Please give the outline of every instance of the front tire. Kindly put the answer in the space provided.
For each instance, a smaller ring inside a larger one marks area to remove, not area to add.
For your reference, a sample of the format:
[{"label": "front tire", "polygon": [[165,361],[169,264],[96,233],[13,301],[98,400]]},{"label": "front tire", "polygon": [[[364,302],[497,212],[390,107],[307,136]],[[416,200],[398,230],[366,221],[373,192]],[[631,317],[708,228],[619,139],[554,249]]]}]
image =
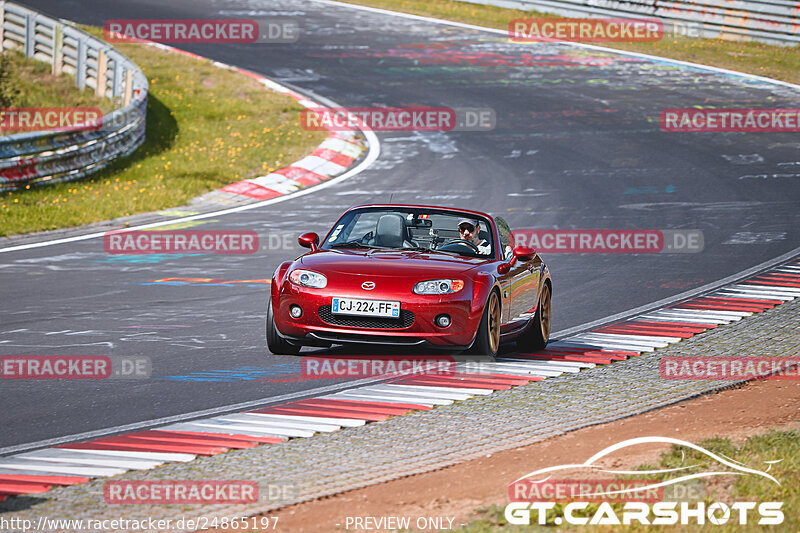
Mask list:
[{"label": "front tire", "polygon": [[543,287],[538,306],[531,327],[517,339],[517,344],[519,351],[529,352],[543,350],[546,346],[549,340],[551,317],[551,295],[549,283],[545,283]]},{"label": "front tire", "polygon": [[479,327],[475,339],[469,353],[476,355],[488,355],[494,357],[497,353],[499,349],[500,339],[500,322],[501,318],[499,297],[496,291],[492,291],[487,301]]},{"label": "front tire", "polygon": [[284,338],[279,335],[275,324],[272,310],[271,297],[269,297],[266,318],[266,339],[268,348],[273,354],[280,355],[298,355],[301,347],[289,343]]}]

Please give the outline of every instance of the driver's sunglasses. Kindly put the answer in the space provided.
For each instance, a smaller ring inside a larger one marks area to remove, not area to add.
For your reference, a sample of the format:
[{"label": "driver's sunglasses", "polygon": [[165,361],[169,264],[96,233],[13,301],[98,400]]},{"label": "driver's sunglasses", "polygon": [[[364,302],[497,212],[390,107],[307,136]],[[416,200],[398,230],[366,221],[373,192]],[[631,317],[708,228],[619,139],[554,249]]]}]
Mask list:
[{"label": "driver's sunglasses", "polygon": [[468,231],[471,233],[474,232],[475,228],[473,225],[469,224],[463,224],[459,226],[459,231],[463,233],[463,232]]}]

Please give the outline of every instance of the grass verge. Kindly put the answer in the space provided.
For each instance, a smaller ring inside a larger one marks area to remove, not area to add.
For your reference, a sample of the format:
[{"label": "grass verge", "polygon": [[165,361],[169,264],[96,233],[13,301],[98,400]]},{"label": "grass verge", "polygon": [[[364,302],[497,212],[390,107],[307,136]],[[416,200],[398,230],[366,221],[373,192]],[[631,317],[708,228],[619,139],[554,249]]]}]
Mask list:
[{"label": "grass verge", "polygon": [[[785,47],[752,42],[691,38],[684,37],[672,38],[668,35],[662,41],[651,43],[593,43],[601,46],[693,62],[769,77],[793,83],[800,83],[800,54],[797,47]],[[506,30],[510,20],[517,18],[560,17],[539,12],[508,9],[474,4],[453,0],[339,0],[348,3],[380,8]],[[529,43],[528,46],[535,47],[537,43]]]},{"label": "grass verge", "polygon": [[[757,509],[748,510],[746,526],[739,523],[739,511],[732,510],[729,520],[721,525],[710,524],[698,525],[692,518],[688,525],[644,525],[634,521],[631,525],[590,525],[556,526],[555,518],[561,515],[562,507],[557,506],[554,512],[548,512],[547,525],[509,525],[504,516],[505,504],[477,509],[474,520],[465,526],[455,529],[453,533],[490,533],[503,532],[518,533],[536,531],[578,531],[591,533],[650,532],[668,532],[689,530],[702,532],[729,533],[770,529],[777,531],[800,531],[800,515],[796,512],[800,505],[800,431],[774,431],[764,435],[752,437],[737,446],[725,438],[712,438],[699,443],[701,447],[759,471],[768,471],[780,484],[756,475],[731,475],[708,478],[702,481],[702,493],[706,508],[713,502],[723,502],[729,505],[735,502],[782,502],[783,523],[775,526],[758,525],[760,515]],[[674,447],[662,456],[657,465],[641,465],[637,470],[649,470],[657,468],[675,468],[688,465],[698,465],[696,472],[718,472],[720,464],[697,451]],[[613,503],[616,517],[622,517],[622,503]],[[590,504],[588,517],[600,504]],[[696,510],[698,502],[690,502],[689,507]],[[648,517],[651,521],[656,517],[651,513]],[[536,523],[535,512],[531,521]]]},{"label": "grass verge", "polygon": [[76,88],[74,78],[64,75],[53,75],[49,64],[29,58],[16,51],[7,50],[0,57],[0,106],[5,107],[98,107],[106,114],[114,108],[113,103],[107,99],[99,97],[89,90],[80,90]]},{"label": "grass verge", "polygon": [[[303,108],[292,98],[271,91],[251,78],[235,72],[215,67],[211,63],[137,44],[114,45],[141,67],[150,82],[147,118],[147,140],[135,153],[82,180],[0,194],[0,236],[76,226],[133,214],[180,206],[197,196],[236,181],[265,174],[294,162],[314,149],[328,133],[305,131],[300,126],[299,113]],[[102,37],[102,29],[84,28],[98,37]]]}]

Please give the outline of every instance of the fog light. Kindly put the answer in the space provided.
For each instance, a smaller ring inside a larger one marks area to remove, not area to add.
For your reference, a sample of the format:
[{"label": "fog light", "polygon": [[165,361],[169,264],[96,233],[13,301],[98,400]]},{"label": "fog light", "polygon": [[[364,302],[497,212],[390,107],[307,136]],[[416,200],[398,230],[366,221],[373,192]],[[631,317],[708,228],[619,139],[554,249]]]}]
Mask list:
[{"label": "fog light", "polygon": [[291,305],[290,308],[290,313],[293,318],[300,318],[302,315],[302,310],[300,306],[296,305]]},{"label": "fog light", "polygon": [[444,328],[448,327],[451,323],[451,319],[449,315],[445,314],[439,314],[435,319],[435,324],[440,327]]}]

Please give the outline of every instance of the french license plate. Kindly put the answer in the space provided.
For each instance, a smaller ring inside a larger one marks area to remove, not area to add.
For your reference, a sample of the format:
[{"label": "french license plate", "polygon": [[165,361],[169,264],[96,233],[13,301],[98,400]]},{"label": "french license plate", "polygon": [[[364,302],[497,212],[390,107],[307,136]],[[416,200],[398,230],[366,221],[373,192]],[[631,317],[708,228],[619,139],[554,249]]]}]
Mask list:
[{"label": "french license plate", "polygon": [[334,297],[332,300],[332,314],[339,314],[375,317],[395,318],[399,318],[400,314],[400,301],[387,301],[344,298],[338,298]]}]

